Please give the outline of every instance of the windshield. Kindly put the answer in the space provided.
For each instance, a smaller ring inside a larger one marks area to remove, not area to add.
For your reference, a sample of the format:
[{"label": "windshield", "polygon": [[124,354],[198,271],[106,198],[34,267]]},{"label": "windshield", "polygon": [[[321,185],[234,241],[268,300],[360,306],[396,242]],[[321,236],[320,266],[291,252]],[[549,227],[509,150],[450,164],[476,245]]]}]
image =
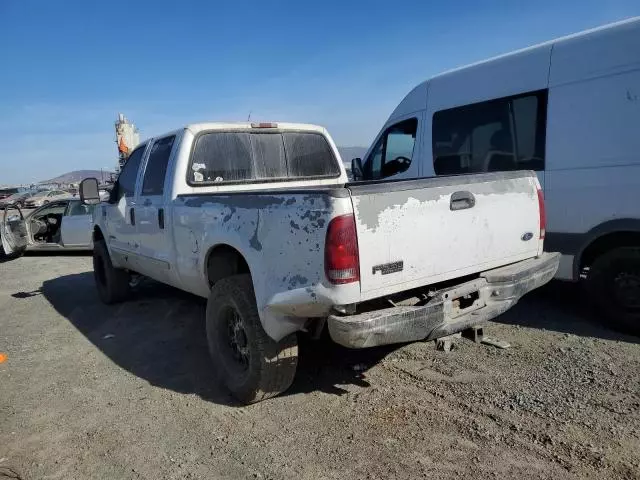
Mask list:
[{"label": "windshield", "polygon": [[50,191],[42,191],[35,194],[34,194],[32,198],[39,198],[46,197],[49,192]]}]

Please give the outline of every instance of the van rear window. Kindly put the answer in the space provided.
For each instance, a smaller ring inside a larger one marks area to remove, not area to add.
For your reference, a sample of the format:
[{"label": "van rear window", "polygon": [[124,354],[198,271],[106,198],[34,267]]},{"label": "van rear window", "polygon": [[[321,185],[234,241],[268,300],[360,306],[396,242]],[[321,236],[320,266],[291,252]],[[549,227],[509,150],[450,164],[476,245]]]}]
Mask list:
[{"label": "van rear window", "polygon": [[216,183],[233,183],[255,181],[295,180],[305,178],[329,178],[339,176],[340,172],[337,161],[324,135],[312,132],[211,132],[198,135],[192,155],[189,173],[189,183],[198,185]]}]

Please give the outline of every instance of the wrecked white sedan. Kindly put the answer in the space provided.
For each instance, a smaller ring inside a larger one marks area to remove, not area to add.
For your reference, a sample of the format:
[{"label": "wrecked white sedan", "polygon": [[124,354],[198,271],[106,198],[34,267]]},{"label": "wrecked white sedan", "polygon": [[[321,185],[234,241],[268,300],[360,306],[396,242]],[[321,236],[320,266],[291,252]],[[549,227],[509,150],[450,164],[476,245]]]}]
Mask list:
[{"label": "wrecked white sedan", "polygon": [[0,231],[2,239],[2,252],[6,255],[17,255],[27,250],[51,251],[68,250],[92,250],[93,246],[92,238],[94,205],[85,205],[78,199],[65,199],[49,203],[35,210],[27,218],[17,206],[6,208],[3,216]]}]

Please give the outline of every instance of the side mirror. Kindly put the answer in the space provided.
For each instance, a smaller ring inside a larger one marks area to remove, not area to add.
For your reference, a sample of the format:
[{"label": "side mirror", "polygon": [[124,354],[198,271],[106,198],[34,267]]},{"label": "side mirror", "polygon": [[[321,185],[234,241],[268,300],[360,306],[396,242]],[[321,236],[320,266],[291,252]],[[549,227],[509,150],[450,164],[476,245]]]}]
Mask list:
[{"label": "side mirror", "polygon": [[82,180],[79,187],[80,198],[83,204],[90,205],[97,204],[101,201],[99,193],[98,180],[95,178],[87,178]]},{"label": "side mirror", "polygon": [[362,162],[361,158],[353,158],[351,162],[351,173],[354,181],[362,180],[364,177]]}]

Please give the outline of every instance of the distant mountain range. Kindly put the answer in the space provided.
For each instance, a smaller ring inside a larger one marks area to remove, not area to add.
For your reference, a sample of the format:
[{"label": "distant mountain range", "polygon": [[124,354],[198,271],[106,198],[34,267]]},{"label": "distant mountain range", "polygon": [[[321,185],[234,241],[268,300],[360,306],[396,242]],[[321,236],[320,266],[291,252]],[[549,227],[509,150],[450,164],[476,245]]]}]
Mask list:
[{"label": "distant mountain range", "polygon": [[[78,183],[86,178],[94,177],[101,181],[109,179],[111,174],[115,174],[114,172],[95,170],[78,170],[63,174],[57,177],[39,182],[42,184],[65,184]],[[338,150],[346,168],[349,169],[352,159],[358,157],[362,158],[367,151],[367,147],[338,147]]]},{"label": "distant mountain range", "polygon": [[86,178],[95,177],[100,181],[109,179],[111,174],[116,174],[105,170],[78,170],[63,174],[57,177],[39,182],[43,184],[52,184],[56,183],[65,184],[78,183]]}]

